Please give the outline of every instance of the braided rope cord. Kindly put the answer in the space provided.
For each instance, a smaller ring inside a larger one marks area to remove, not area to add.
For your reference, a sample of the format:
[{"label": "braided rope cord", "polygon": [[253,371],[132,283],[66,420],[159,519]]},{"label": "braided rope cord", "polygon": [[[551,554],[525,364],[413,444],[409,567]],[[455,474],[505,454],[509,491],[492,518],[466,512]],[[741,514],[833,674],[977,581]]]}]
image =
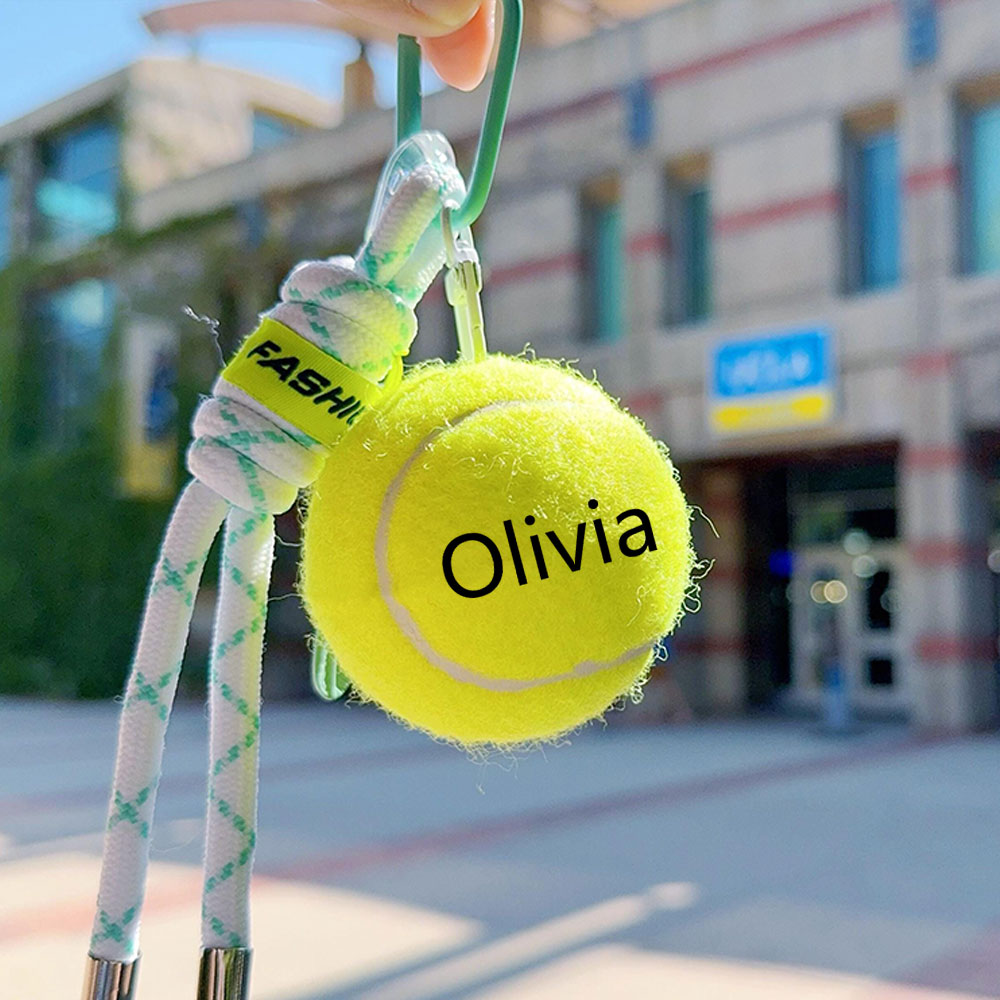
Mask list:
[{"label": "braided rope cord", "polygon": [[177,684],[197,588],[207,555],[227,509],[226,501],[196,480],[184,489],[173,512],[151,580],[132,671],[126,687],[119,728],[119,747],[104,845],[103,868],[90,949],[92,956],[119,961],[132,961],[138,953],[139,916],[143,899],[155,799],[168,720]]},{"label": "braided rope cord", "polygon": [[233,507],[226,517],[220,591],[217,605],[209,675],[211,714],[210,719],[210,759],[202,923],[203,947],[247,947],[249,942],[249,880],[256,838],[257,755],[260,724],[260,671],[266,616],[267,594],[274,543],[273,520],[269,513],[253,513]]},{"label": "braided rope cord", "polygon": [[[151,584],[121,714],[118,749],[90,954],[97,959],[131,963],[138,955],[139,930],[155,802],[167,726],[202,568],[219,526],[224,522],[220,580],[209,669],[210,738],[201,941],[206,948],[250,947],[249,888],[256,838],[261,663],[274,539],[273,516],[292,507],[300,490],[315,481],[327,452],[323,446],[221,376],[195,415],[187,465],[194,478],[182,493],[169,522]],[[443,137],[433,137],[436,156],[425,158],[391,184],[356,258],[338,257],[299,264],[282,284],[279,302],[267,314],[371,381],[380,381],[408,350],[416,331],[415,306],[445,261],[439,220],[442,206],[460,204],[466,189]]]}]

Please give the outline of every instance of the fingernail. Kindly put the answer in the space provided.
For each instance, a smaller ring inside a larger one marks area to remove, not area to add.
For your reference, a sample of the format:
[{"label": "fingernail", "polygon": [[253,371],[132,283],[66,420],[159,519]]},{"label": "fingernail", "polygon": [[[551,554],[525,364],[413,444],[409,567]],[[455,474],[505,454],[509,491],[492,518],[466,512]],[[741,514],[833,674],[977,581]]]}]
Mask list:
[{"label": "fingernail", "polygon": [[477,5],[461,0],[410,0],[410,5],[419,12],[443,27],[452,28],[458,28],[467,23],[475,11]]}]

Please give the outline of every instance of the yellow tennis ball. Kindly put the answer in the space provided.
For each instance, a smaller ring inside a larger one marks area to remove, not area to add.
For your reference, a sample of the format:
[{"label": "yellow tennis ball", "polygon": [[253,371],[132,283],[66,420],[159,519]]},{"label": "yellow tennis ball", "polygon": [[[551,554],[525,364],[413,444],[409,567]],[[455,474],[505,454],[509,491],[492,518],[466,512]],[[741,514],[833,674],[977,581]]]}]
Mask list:
[{"label": "yellow tennis ball", "polygon": [[485,361],[421,367],[361,418],[334,449],[313,489],[306,516],[301,584],[309,614],[358,692],[408,724],[460,744],[517,744],[556,737],[593,718],[645,681],[656,641],[677,624],[691,580],[690,513],[665,450],[595,384],[557,364],[490,355]]}]

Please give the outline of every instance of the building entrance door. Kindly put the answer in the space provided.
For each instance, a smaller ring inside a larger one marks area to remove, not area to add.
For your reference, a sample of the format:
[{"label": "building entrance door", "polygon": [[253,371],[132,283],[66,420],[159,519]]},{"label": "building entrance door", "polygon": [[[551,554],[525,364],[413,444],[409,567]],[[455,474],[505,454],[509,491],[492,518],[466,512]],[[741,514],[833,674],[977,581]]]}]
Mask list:
[{"label": "building entrance door", "polygon": [[867,712],[894,714],[908,709],[905,661],[906,649],[900,626],[898,607],[903,555],[899,543],[863,541],[863,551],[851,551],[850,537],[842,544],[820,544],[803,547],[794,554],[791,593],[792,682],[789,697],[796,705],[817,708],[830,677],[827,670],[831,657],[837,661],[851,707]]}]

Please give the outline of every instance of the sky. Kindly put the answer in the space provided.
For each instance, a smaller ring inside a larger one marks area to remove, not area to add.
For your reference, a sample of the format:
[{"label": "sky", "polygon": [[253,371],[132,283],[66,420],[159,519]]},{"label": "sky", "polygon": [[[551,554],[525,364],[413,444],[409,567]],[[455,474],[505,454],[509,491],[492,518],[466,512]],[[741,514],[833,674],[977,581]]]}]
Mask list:
[{"label": "sky", "polygon": [[[4,69],[0,98],[0,123],[6,122],[149,54],[179,54],[189,51],[182,39],[154,40],[138,19],[146,10],[166,4],[169,0],[0,0],[0,61]],[[356,57],[357,45],[351,39],[325,32],[268,27],[230,28],[213,30],[201,39],[198,50],[205,59],[246,69],[291,82],[326,97],[340,96],[342,64]],[[388,47],[375,47],[370,55],[378,77],[380,103],[391,103],[395,57]]]}]

